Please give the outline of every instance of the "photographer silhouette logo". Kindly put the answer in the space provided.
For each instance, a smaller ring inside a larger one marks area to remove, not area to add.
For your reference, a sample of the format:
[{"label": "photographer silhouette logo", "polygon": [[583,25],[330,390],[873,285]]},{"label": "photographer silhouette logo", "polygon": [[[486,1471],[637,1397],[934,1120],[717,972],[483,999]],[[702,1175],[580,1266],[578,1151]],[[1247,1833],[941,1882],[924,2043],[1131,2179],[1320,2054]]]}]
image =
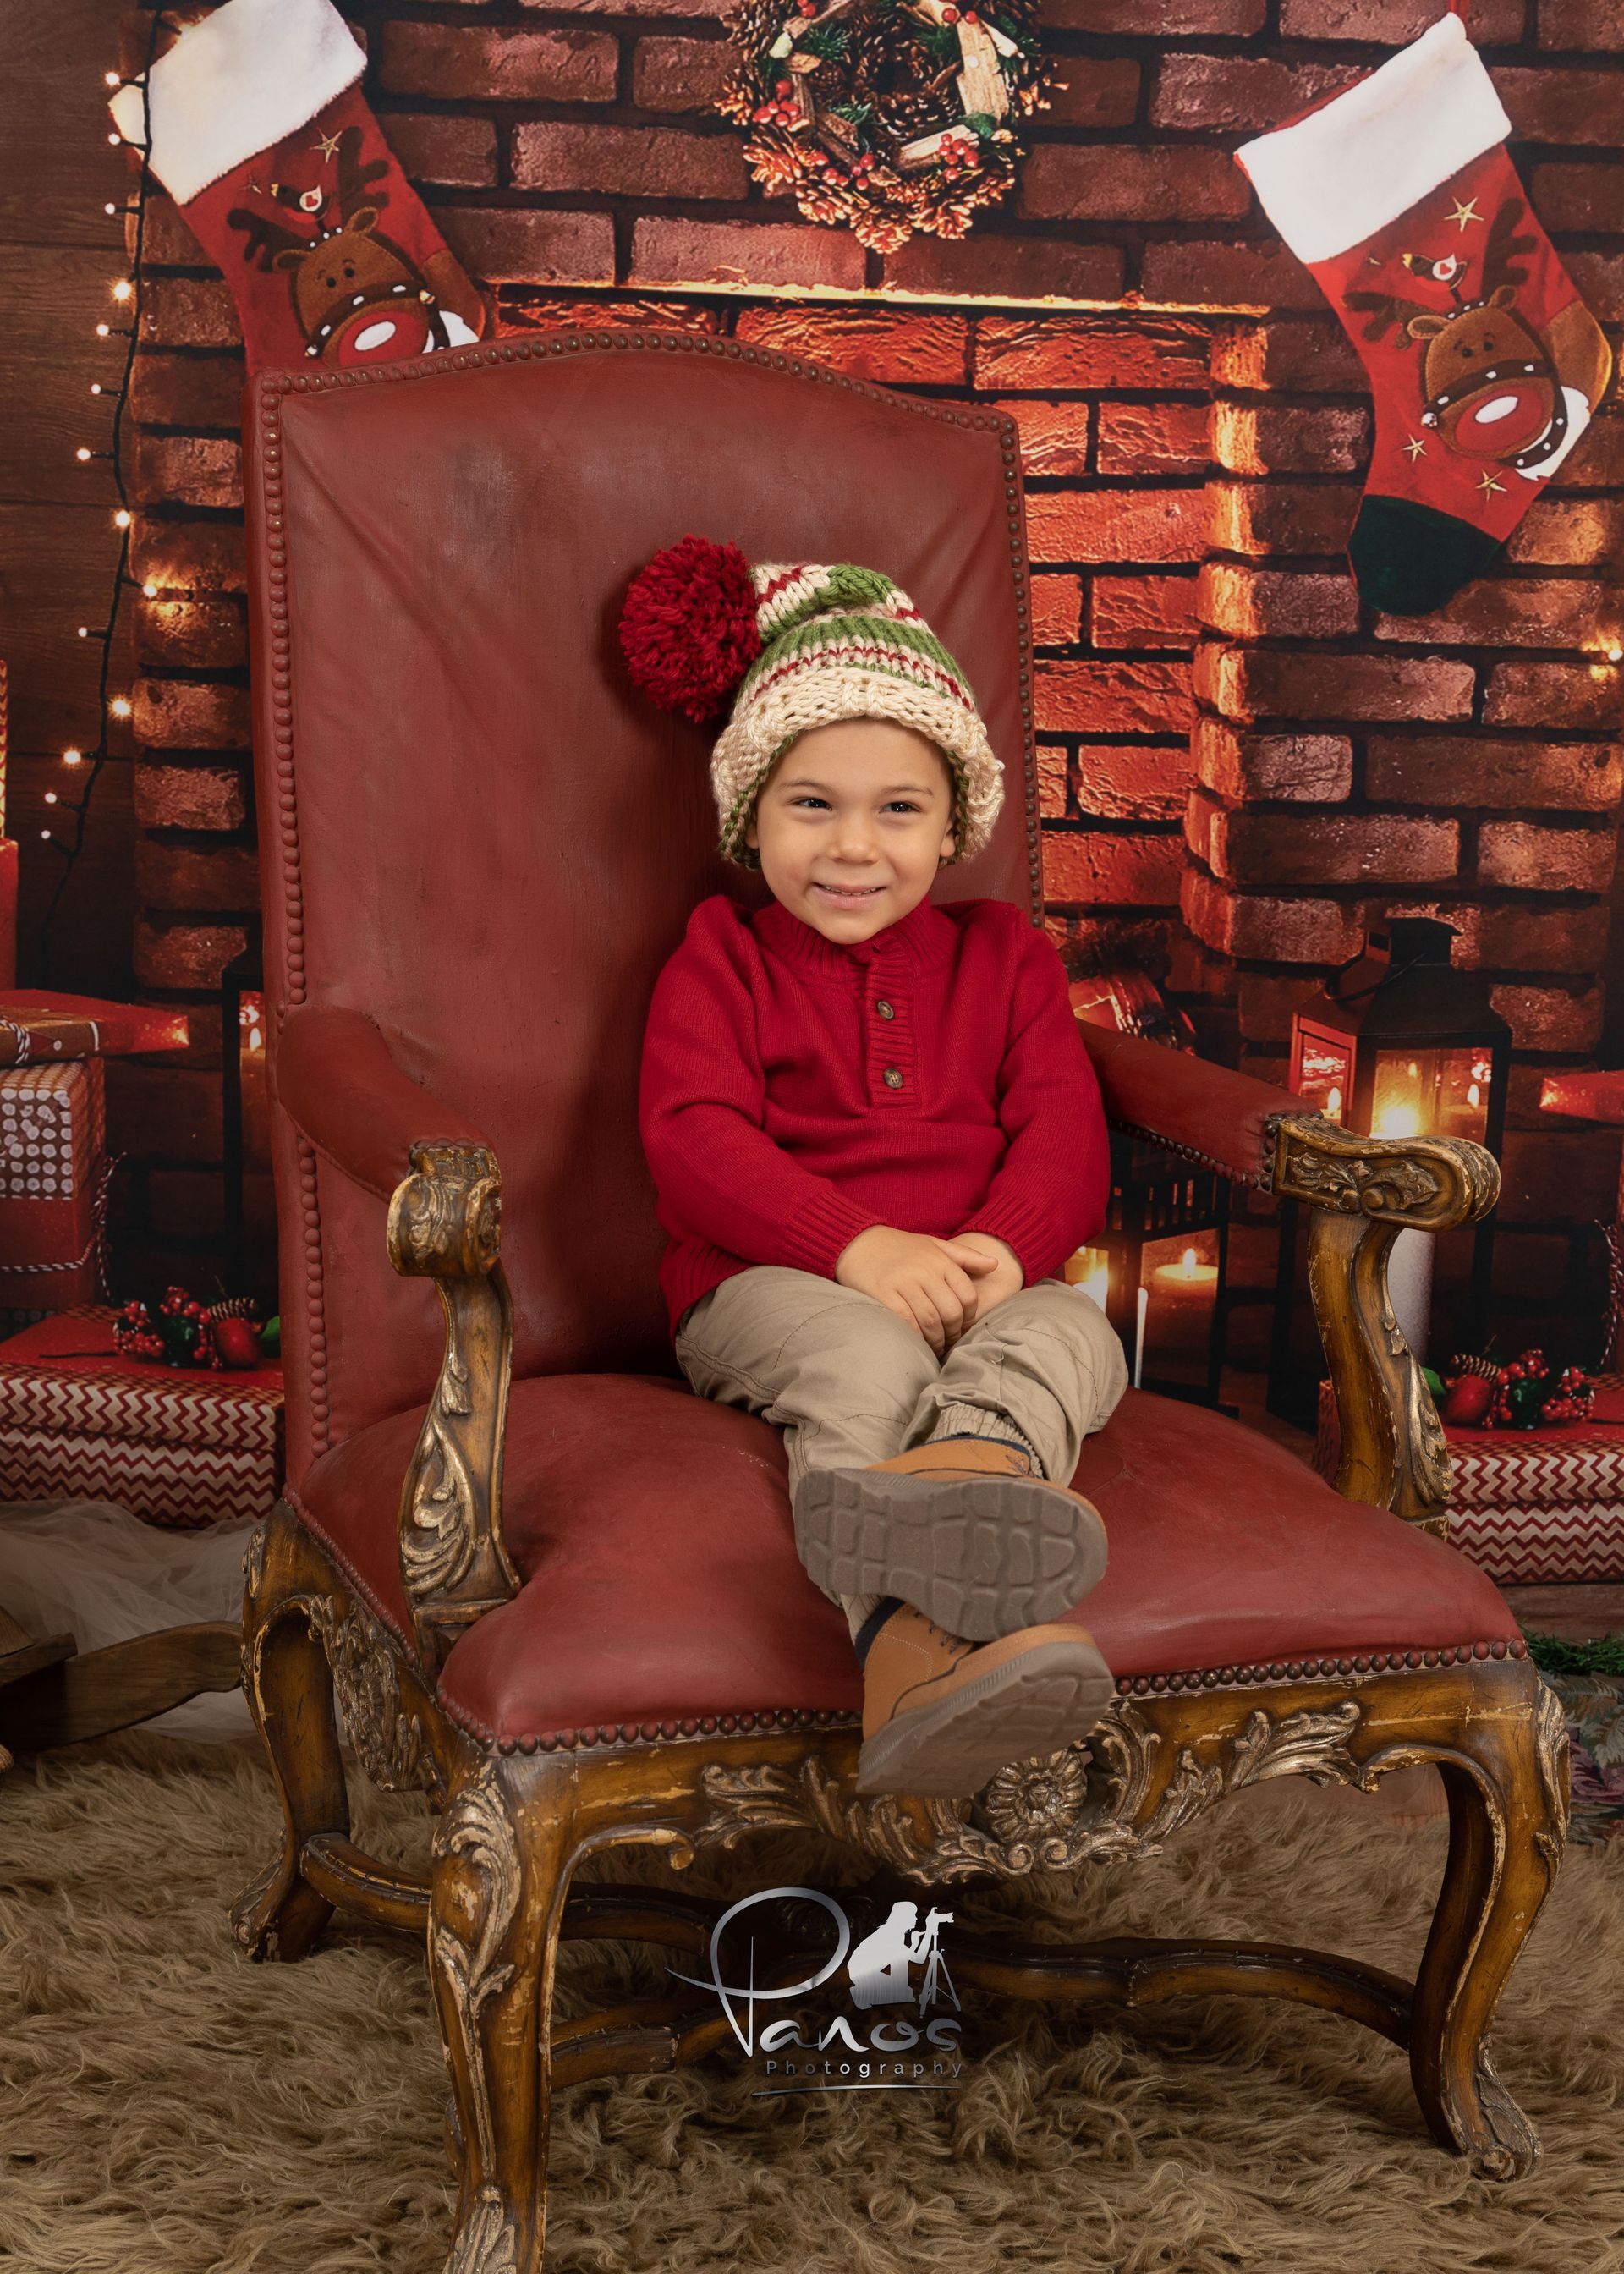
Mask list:
[{"label": "photographer silhouette logo", "polygon": [[[753,2098],[808,2090],[958,2089],[962,2072],[959,2001],[939,1938],[953,1912],[931,1908],[921,1924],[917,1903],[898,1899],[883,1922],[853,1946],[850,1922],[839,1901],[820,1890],[779,1886],[744,1897],[722,1914],[710,1931],[709,1977],[691,1977],[668,1968],[674,1978],[716,1992],[739,2046],[768,2081]],[[757,2025],[757,2007],[807,1999],[840,1976],[860,2016],[884,2008],[872,2022],[840,2012],[820,2027],[803,2010]],[[793,1908],[810,1904],[827,1914],[836,1934],[833,1953],[816,1971],[805,1975],[805,1935],[793,1935]],[[749,1933],[741,1984],[724,1978],[721,1948],[730,1926],[748,1916],[759,1924],[768,1953],[758,1964],[756,1932]],[[774,1904],[792,1908],[769,1932]]]}]

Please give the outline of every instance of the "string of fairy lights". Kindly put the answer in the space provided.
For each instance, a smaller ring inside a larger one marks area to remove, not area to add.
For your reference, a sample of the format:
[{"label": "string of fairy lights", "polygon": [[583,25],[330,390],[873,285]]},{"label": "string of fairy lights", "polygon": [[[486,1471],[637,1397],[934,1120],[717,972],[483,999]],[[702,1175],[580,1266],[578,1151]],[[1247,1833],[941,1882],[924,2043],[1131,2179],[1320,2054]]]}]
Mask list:
[{"label": "string of fairy lights", "polygon": [[[57,810],[52,824],[39,832],[43,842],[62,855],[61,870],[39,927],[37,943],[40,979],[49,984],[50,930],[85,840],[88,810],[108,751],[109,722],[128,720],[133,709],[128,694],[109,692],[114,640],[125,588],[138,584],[147,599],[157,597],[157,585],[130,575],[132,513],[122,471],[121,434],[139,325],[143,245],[149,177],[147,153],[151,140],[147,83],[162,24],[161,10],[154,7],[146,56],[139,72],[127,78],[111,70],[104,75],[109,90],[138,84],[142,90],[142,151],[133,195],[123,205],[107,200],[104,214],[135,215],[130,275],[112,281],[111,298],[128,323],[102,320],[94,328],[98,340],[124,339],[124,365],[116,385],[93,380],[88,393],[100,402],[110,393],[115,400],[109,448],[79,445],[74,455],[81,465],[101,461],[110,465],[119,502],[110,519],[121,539],[105,625],[79,624],[76,636],[99,644],[98,736],[94,747],[67,746],[61,753],[62,766],[79,794],[75,801],[54,787],[44,791],[44,804]],[[114,131],[107,137],[111,146],[123,147],[124,137]]]}]

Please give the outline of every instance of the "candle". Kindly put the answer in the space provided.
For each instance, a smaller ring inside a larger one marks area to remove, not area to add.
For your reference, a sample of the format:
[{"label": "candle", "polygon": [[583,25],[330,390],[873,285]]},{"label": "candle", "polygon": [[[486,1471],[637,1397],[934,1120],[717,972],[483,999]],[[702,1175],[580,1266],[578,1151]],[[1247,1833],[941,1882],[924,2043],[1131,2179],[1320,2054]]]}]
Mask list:
[{"label": "candle", "polygon": [[1157,1266],[1153,1272],[1153,1283],[1158,1295],[1167,1295],[1177,1299],[1209,1298],[1214,1291],[1219,1275],[1217,1265],[1199,1261],[1195,1248],[1186,1246],[1179,1261]]}]

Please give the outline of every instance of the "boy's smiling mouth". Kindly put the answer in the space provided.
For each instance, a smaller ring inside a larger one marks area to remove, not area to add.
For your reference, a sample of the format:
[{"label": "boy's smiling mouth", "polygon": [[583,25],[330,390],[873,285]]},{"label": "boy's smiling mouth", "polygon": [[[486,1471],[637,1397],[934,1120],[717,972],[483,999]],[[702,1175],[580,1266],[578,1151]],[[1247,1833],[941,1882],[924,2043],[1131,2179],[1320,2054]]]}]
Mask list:
[{"label": "boy's smiling mouth", "polygon": [[885,888],[880,885],[860,887],[833,885],[815,881],[813,889],[838,902],[852,904],[859,903],[876,895]]}]

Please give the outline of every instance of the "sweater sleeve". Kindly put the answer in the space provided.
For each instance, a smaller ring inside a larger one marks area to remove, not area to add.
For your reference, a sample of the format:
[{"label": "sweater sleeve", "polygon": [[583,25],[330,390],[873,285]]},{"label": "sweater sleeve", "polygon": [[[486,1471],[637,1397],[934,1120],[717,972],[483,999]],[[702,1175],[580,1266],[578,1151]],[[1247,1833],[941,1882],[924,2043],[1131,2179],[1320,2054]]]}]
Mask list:
[{"label": "sweater sleeve", "polygon": [[746,977],[718,921],[701,909],[657,981],[645,1031],[640,1076],[639,1130],[667,1232],[702,1239],[750,1263],[786,1265],[832,1278],[839,1255],[853,1239],[883,1219],[847,1199],[834,1184],[801,1166],[764,1132],[765,1085],[757,1042],[755,1007]]},{"label": "sweater sleeve", "polygon": [[982,1204],[958,1230],[983,1232],[1005,1241],[1019,1257],[1027,1286],[1057,1273],[1068,1256],[1095,1236],[1104,1224],[1109,1189],[1109,1139],[1097,1079],[1075,1024],[1064,968],[1047,932],[1023,922],[1020,959],[1014,977],[1010,1035],[1000,1075],[999,1118],[1009,1142]]}]

